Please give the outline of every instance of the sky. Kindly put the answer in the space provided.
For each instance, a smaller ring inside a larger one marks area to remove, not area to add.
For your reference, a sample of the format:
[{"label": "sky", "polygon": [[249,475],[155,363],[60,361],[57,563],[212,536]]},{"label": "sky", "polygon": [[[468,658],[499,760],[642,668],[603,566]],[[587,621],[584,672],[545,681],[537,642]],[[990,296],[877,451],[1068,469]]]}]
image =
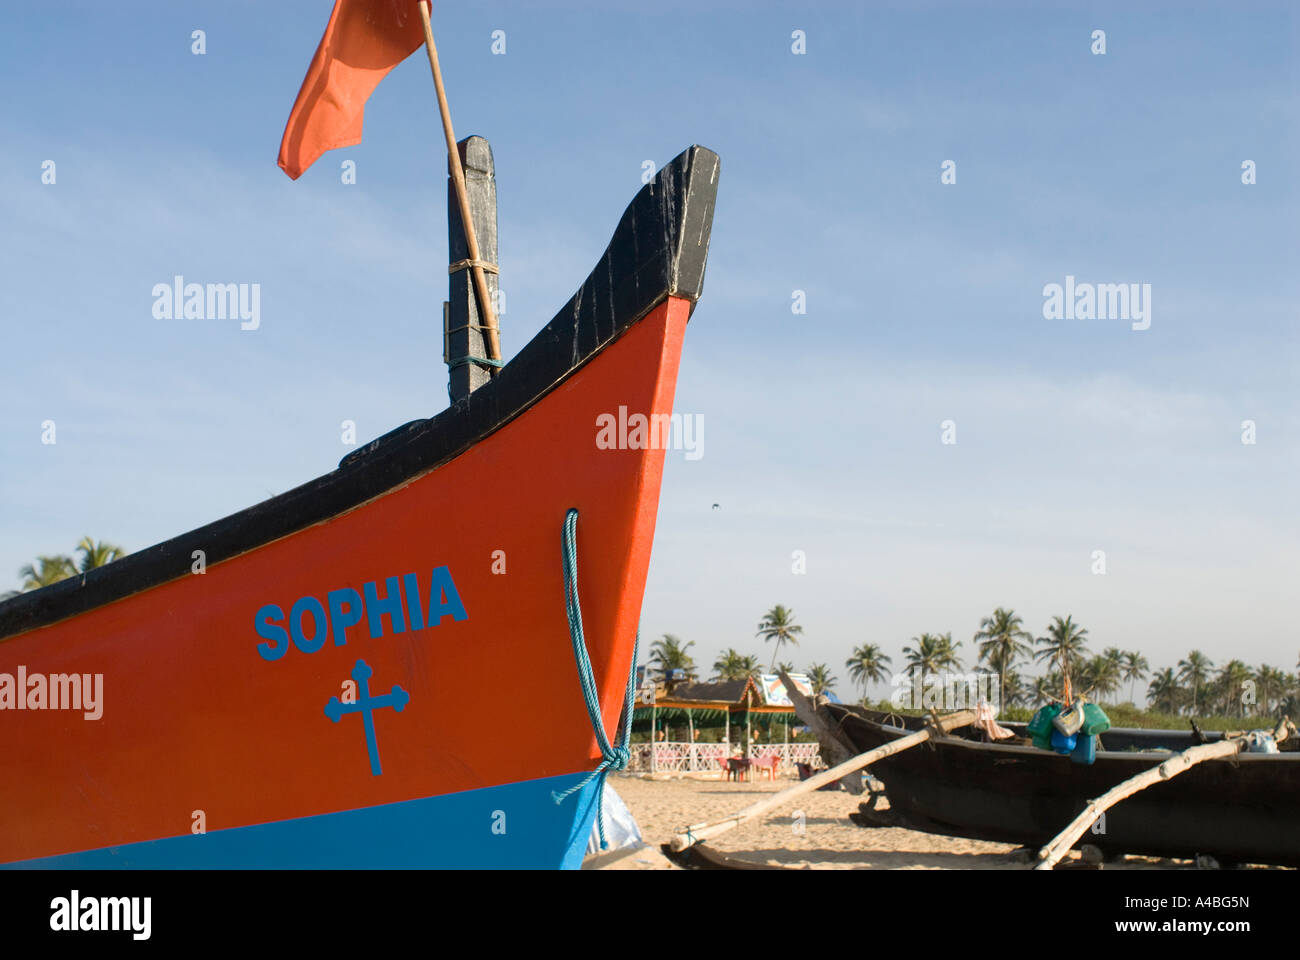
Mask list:
[{"label": "sky", "polygon": [[[723,161],[705,291],[687,332],[675,408],[704,422],[702,457],[669,450],[641,629],[646,644],[667,632],[686,640],[704,673],[725,647],[771,660],[755,625],[774,603],[793,607],[804,637],[782,660],[829,663],[850,693],[845,661],[856,644],[877,643],[902,666],[902,647],[921,632],[951,632],[968,664],[981,617],[1012,606],[1035,635],[1066,613],[1088,629],[1092,648],[1139,649],[1157,669],[1200,647],[1212,660],[1295,667],[1294,588],[1300,568],[1297,294],[1297,55],[1300,21],[1294,3],[1056,3],[538,2],[435,4],[435,27],[457,135],[486,135],[496,156],[506,357],[548,321],[592,268],[650,161],[660,166],[694,142],[715,150]],[[331,9],[330,0],[17,3],[0,7],[0,188],[0,592],[37,553],[68,552],[85,533],[138,550],[330,471],[345,452],[338,425],[351,418],[361,442],[446,406],[440,312],[446,289],[445,157],[428,64],[418,52],[383,81],[367,106],[363,144],[327,154],[294,183],[274,163],[284,122]],[[259,282],[262,327],[241,332],[237,321],[155,319],[151,289],[179,274],[195,282]],[[1150,328],[1136,331],[1127,319],[1048,319],[1043,288],[1067,279],[1150,289]],[[356,161],[356,183],[342,184],[343,161]],[[56,422],[57,443],[41,443],[44,421]]]}]

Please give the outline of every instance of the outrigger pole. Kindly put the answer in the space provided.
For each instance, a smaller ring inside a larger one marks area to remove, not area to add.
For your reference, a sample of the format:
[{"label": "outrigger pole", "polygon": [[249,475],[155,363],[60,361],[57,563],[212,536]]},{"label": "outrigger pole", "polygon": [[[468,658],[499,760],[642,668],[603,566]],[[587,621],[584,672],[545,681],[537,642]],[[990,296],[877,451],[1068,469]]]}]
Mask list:
[{"label": "outrigger pole", "polygon": [[[1250,737],[1249,731],[1234,735],[1225,735],[1225,739],[1214,743],[1195,746],[1173,755],[1154,768],[1147,770],[1121,782],[1099,797],[1089,800],[1083,811],[1059,834],[1040,849],[1035,870],[1050,871],[1105,811],[1122,800],[1148,787],[1179,775],[1191,767],[1209,760],[1234,757],[1245,748]],[[1293,727],[1285,716],[1277,726],[1273,734],[1276,743],[1286,739]]]},{"label": "outrigger pole", "polygon": [[975,712],[967,710],[936,718],[924,729],[877,747],[821,772],[798,784],[767,798],[751,804],[732,816],[709,823],[692,825],[673,837],[666,846],[674,853],[678,853],[698,843],[735,828],[782,805],[798,796],[811,792],[882,759],[923,743],[935,736],[945,735],[955,729],[972,724],[976,718]]},{"label": "outrigger pole", "polygon": [[[496,313],[488,290],[470,208],[464,172],[455,137],[440,69],[431,23],[431,0],[418,0],[425,36],[425,43],[434,81],[447,148],[451,172],[463,224],[474,285],[478,297],[480,313],[483,319],[487,351],[491,360],[500,361],[501,357]],[[491,367],[494,376],[497,367]]]}]

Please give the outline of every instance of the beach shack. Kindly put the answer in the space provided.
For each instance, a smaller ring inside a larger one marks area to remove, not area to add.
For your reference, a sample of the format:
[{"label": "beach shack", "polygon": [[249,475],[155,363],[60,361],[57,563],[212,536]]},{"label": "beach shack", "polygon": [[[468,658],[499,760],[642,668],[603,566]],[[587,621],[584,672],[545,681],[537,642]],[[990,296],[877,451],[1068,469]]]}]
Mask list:
[{"label": "beach shack", "polygon": [[[772,771],[772,776],[795,772],[798,763],[819,764],[818,743],[790,739],[800,725],[780,677],[774,674],[755,675],[739,680],[665,684],[642,676],[633,717],[632,770],[651,772],[713,774],[722,777],[732,758],[748,762],[738,765],[745,770]],[[812,694],[807,676],[795,673],[791,677],[802,692]]]}]

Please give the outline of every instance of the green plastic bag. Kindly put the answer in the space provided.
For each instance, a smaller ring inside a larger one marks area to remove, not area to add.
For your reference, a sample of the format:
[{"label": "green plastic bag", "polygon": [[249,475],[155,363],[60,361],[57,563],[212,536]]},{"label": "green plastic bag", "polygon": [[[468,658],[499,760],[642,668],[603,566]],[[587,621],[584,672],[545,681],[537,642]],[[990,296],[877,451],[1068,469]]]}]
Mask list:
[{"label": "green plastic bag", "polygon": [[1082,727],[1079,731],[1080,735],[1093,736],[1103,733],[1111,727],[1109,719],[1101,707],[1089,702],[1084,704],[1085,719]]}]

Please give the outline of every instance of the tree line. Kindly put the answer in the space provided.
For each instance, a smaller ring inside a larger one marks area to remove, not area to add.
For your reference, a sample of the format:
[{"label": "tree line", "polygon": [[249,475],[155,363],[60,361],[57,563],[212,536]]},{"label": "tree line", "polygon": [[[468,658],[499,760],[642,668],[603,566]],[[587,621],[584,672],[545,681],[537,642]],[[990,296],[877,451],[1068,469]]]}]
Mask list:
[{"label": "tree line", "polygon": [[[1193,650],[1175,664],[1153,670],[1143,653],[1109,646],[1096,653],[1090,649],[1088,631],[1068,616],[1054,616],[1040,637],[1033,636],[1013,609],[999,607],[982,620],[971,641],[976,658],[971,671],[996,676],[1003,706],[1031,708],[1064,697],[1067,677],[1072,696],[1116,705],[1124,692],[1136,707],[1140,684],[1148,709],[1166,714],[1247,716],[1285,712],[1300,716],[1300,676],[1269,664],[1252,667],[1236,657],[1218,666],[1200,650]],[[765,672],[758,657],[728,647],[712,664],[712,680],[736,680],[781,669],[796,673],[793,663],[776,661],[783,647],[797,646],[803,631],[791,609],[777,604],[762,616],[755,636],[773,644],[771,664]],[[924,684],[926,676],[964,671],[959,642],[948,632],[915,635],[902,649],[903,674]],[[700,672],[688,651],[694,644],[667,633],[651,646],[649,665],[660,679],[677,676],[696,681]],[[852,682],[861,688],[864,703],[868,686],[890,680],[893,660],[878,644],[865,643],[854,648],[844,665]],[[838,681],[826,663],[811,663],[804,669],[816,693],[832,691]],[[1026,673],[1033,666],[1043,670],[1035,676]]]},{"label": "tree line", "polygon": [[20,591],[9,591],[0,595],[0,601],[16,596],[21,592],[26,592],[48,586],[81,573],[106,565],[126,555],[126,551],[120,546],[103,541],[96,541],[85,535],[77,545],[73,555],[56,554],[38,556],[34,562],[25,565],[19,569],[18,576],[21,586]]}]

